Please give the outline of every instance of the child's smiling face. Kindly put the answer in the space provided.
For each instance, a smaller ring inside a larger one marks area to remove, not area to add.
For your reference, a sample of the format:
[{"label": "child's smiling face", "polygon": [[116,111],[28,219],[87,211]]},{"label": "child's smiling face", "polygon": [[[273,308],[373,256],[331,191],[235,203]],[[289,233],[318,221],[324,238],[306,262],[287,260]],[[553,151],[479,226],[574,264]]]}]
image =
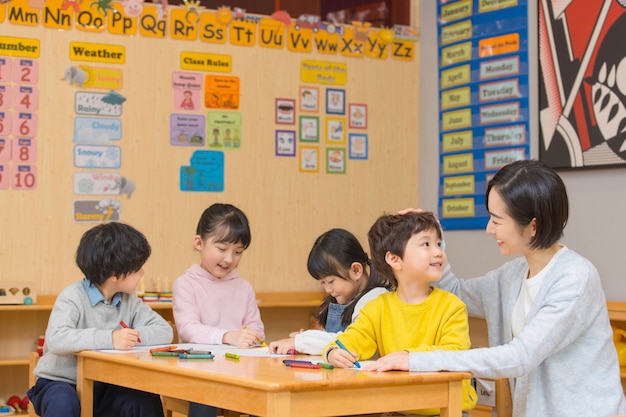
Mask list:
[{"label": "child's smiling face", "polygon": [[[402,259],[402,273],[400,276],[412,277],[426,283],[436,281],[441,278],[446,261],[446,254],[442,247],[442,243],[439,237],[437,229],[429,229],[414,234],[407,242]],[[399,278],[398,283],[402,284]]]},{"label": "child's smiling face", "polygon": [[197,235],[194,240],[194,247],[200,252],[201,258],[201,267],[217,278],[222,278],[232,271],[237,268],[245,249],[243,244],[239,243],[220,242],[216,242],[212,237],[208,237],[203,241],[201,237]]}]

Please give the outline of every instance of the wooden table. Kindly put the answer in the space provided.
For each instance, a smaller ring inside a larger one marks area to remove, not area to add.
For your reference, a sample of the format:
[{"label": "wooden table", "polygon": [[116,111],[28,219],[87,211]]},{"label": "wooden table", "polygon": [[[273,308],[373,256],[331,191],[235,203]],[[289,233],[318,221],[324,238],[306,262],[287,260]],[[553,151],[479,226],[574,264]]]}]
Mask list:
[{"label": "wooden table", "polygon": [[77,387],[81,402],[81,417],[91,417],[93,408],[93,391],[94,381],[100,381],[227,409],[258,416],[279,417],[316,417],[360,414],[439,407],[442,417],[460,417],[462,400],[461,380],[471,378],[471,373],[457,372],[420,373],[416,372],[366,372],[349,369],[313,369],[291,368],[283,365],[282,358],[275,358],[242,356],[239,361],[218,356],[210,360],[194,360],[163,357],[153,357],[148,353],[106,353],[94,351],[84,351],[78,354]]}]

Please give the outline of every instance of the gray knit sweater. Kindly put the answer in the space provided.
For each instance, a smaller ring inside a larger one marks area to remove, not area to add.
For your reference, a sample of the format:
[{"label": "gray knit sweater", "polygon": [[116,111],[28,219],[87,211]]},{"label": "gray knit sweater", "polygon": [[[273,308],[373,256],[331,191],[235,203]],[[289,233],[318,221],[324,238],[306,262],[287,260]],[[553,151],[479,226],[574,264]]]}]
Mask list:
[{"label": "gray knit sweater", "polygon": [[45,335],[44,354],[39,360],[34,372],[36,376],[76,384],[76,353],[82,350],[113,349],[112,332],[121,328],[119,323],[122,319],[130,327],[138,330],[143,345],[169,344],[173,337],[172,327],[159,315],[134,294],[121,294],[121,302],[118,306],[101,303],[92,306],[82,280],[67,286],[58,296],[52,310]]},{"label": "gray knit sweater", "polygon": [[410,369],[416,371],[471,371],[476,377],[497,378],[508,377],[511,381],[514,417],[596,417],[622,415],[626,414],[626,404],[620,378],[620,371],[608,315],[605,296],[597,270],[590,262],[565,246],[562,253],[544,279],[531,309],[528,313],[526,324],[521,334],[513,340],[511,326],[512,312],[528,267],[525,258],[517,258],[482,277],[466,280],[458,279],[447,266],[443,278],[437,285],[456,294],[466,303],[470,315],[487,319],[490,347],[464,351],[441,351],[410,354]]}]

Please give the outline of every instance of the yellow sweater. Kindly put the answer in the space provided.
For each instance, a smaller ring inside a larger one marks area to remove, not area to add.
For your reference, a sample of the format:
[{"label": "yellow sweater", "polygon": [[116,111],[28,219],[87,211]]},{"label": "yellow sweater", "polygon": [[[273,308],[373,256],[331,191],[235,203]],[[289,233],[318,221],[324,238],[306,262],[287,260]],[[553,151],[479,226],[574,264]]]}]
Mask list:
[{"label": "yellow sweater", "polygon": [[[421,352],[439,350],[464,350],[470,348],[468,316],[465,304],[453,294],[435,287],[425,302],[418,304],[407,304],[400,300],[396,291],[383,294],[366,304],[360,311],[359,318],[337,337],[349,351],[357,353],[359,361],[373,358],[378,353],[381,357],[393,352],[404,350],[412,352]],[[462,409],[467,412],[476,406],[477,396],[469,380],[464,380]],[[413,410],[412,413],[431,415],[440,413],[440,409]],[[334,342],[326,346],[323,353],[324,357],[330,347],[337,346]]]}]

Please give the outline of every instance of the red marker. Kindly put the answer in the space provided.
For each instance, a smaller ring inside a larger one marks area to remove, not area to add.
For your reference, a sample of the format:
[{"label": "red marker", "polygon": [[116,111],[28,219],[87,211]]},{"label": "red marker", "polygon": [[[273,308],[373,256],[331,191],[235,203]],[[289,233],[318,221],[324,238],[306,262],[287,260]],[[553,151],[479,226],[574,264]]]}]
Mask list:
[{"label": "red marker", "polygon": [[[120,320],[119,324],[124,328],[129,328],[127,324],[122,320]],[[141,343],[141,340],[138,336],[137,342],[140,343]]]}]

